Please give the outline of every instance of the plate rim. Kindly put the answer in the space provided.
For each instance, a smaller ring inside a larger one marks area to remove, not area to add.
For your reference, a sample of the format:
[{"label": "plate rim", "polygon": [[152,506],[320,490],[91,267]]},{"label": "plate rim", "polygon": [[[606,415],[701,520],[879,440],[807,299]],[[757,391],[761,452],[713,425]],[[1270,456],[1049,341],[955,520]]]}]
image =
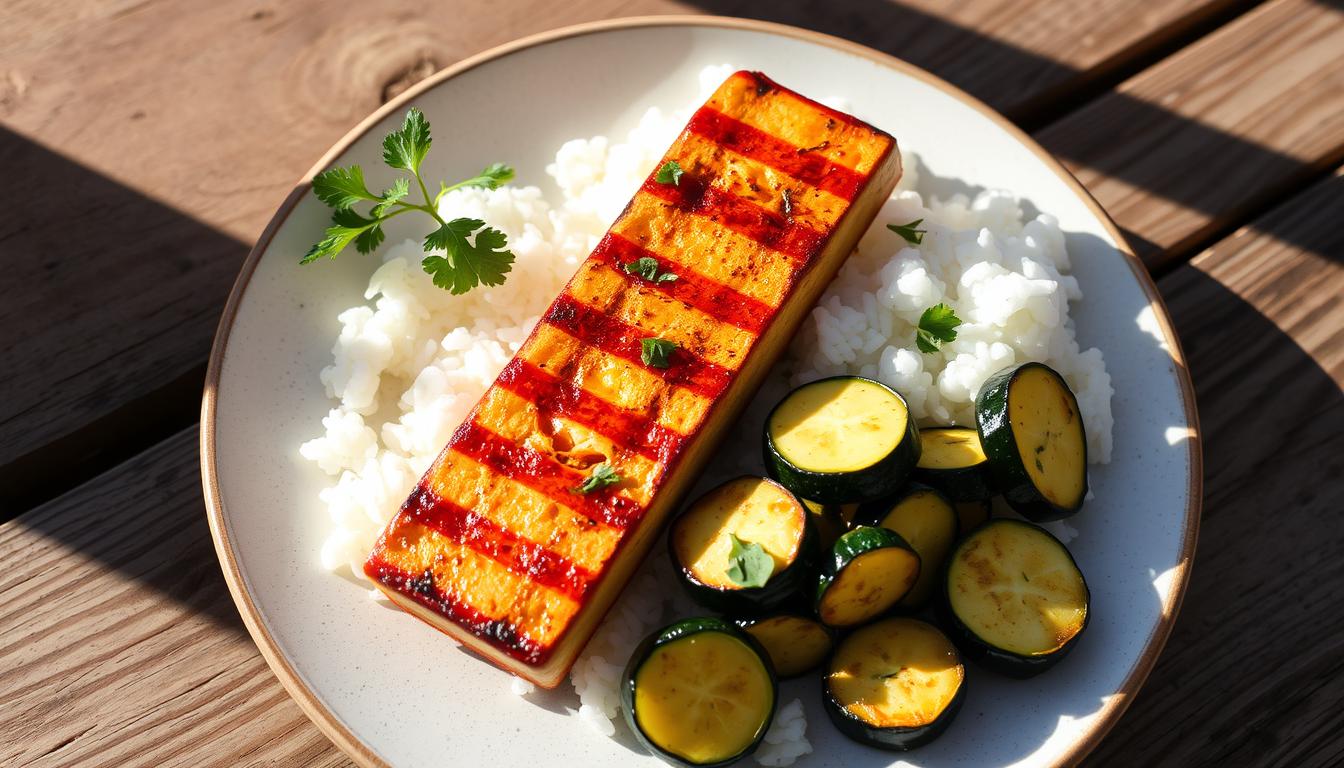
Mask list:
[{"label": "plate rim", "polygon": [[242,265],[227,300],[214,337],[203,390],[199,436],[201,478],[209,529],[228,589],[248,631],[267,664],[294,701],[325,736],[363,768],[392,768],[324,704],[281,652],[252,599],[230,541],[225,506],[219,488],[215,438],[216,394],[228,341],[243,296],[260,259],[277,232],[311,188],[312,179],[378,123],[425,92],[465,72],[518,51],[561,40],[626,29],[678,26],[715,28],[767,33],[818,44],[868,59],[929,84],[983,114],[1028,149],[1066,184],[1100,221],[1135,276],[1153,312],[1174,369],[1190,433],[1187,439],[1189,470],[1186,518],[1170,604],[1146,641],[1140,655],[1115,694],[1108,698],[1097,713],[1096,723],[1064,753],[1052,768],[1074,765],[1095,748],[1119,720],[1151,672],[1172,631],[1190,579],[1202,512],[1202,437],[1194,391],[1182,347],[1158,287],[1111,217],[1073,174],[1031,136],[988,105],[958,87],[906,61],[864,45],[816,31],[768,21],[700,14],[621,17],[580,23],[526,36],[483,50],[434,73],[376,109],[342,136],[295,184],[264,229]]}]

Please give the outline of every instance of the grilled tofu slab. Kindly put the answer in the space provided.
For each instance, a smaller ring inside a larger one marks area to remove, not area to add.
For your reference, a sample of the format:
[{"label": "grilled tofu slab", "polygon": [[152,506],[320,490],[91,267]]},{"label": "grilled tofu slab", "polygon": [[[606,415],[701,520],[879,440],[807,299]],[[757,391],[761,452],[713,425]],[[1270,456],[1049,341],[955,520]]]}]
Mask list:
[{"label": "grilled tofu slab", "polygon": [[[383,533],[364,567],[367,574],[397,604],[502,667],[547,688],[561,683],[593,631],[730,425],[888,196],[902,172],[893,137],[859,120],[816,103],[752,71],[733,74],[693,117],[663,158],[682,170],[681,175],[652,173],[446,447]],[[616,472],[620,481],[584,492],[584,482],[603,463]],[[626,266],[648,258],[676,280],[650,280]],[[661,339],[676,346],[665,360],[644,356],[645,339]]]}]

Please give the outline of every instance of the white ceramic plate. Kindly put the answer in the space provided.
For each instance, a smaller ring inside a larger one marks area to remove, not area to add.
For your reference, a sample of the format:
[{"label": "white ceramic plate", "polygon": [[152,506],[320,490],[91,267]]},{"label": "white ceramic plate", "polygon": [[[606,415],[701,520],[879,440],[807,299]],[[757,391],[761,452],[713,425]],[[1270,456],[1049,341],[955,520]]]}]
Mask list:
[{"label": "white ceramic plate", "polygon": [[[843,97],[857,115],[891,132],[935,173],[973,186],[1010,188],[1059,218],[1086,301],[1074,309],[1081,344],[1102,348],[1116,388],[1114,461],[1092,471],[1095,499],[1071,522],[1081,533],[1071,547],[1092,588],[1094,619],[1073,654],[1048,674],[1029,681],[1008,681],[973,670],[963,712],[944,738],[912,754],[898,755],[856,746],[837,734],[820,709],[816,678],[785,684],[781,699],[804,698],[814,752],[798,766],[940,766],[1059,765],[1076,761],[1098,742],[1137,691],[1169,633],[1190,569],[1200,504],[1199,448],[1193,398],[1178,347],[1154,288],[1105,214],[1061,166],[1007,122],[953,87],[890,57],[823,35],[763,23],[680,17],[599,23],[546,34],[489,51],[430,78],[363,122],[320,160],[314,172],[336,163],[380,167],[379,142],[412,103],[425,111],[437,138],[427,176],[465,179],[484,158],[509,158],[524,179],[555,195],[543,170],[555,148],[568,137],[623,134],[649,104],[674,108],[694,100],[698,70],[713,63],[756,69],[805,94]],[[317,556],[327,523],[316,494],[328,479],[296,453],[329,408],[317,372],[329,362],[339,309],[358,303],[375,261],[355,255],[303,270],[296,261],[326,222],[326,209],[308,193],[308,175],[281,207],[246,263],[224,315],[212,358],[203,410],[202,463],[211,524],[226,576],[247,626],[281,681],[326,734],[362,764],[406,766],[526,764],[604,766],[655,763],[629,740],[603,739],[563,711],[578,704],[568,687],[530,701],[509,694],[507,677],[422,624],[367,598],[364,590],[321,570]],[[488,121],[456,108],[462,104],[490,104]],[[393,230],[389,242],[415,233]]]}]

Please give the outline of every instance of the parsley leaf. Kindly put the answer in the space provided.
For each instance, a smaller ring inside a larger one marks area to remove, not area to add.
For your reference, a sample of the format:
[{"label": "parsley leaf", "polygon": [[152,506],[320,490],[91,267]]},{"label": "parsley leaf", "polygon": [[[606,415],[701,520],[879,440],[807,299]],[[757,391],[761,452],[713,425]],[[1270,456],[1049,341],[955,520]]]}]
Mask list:
[{"label": "parsley leaf", "polygon": [[[459,218],[445,223],[438,229],[425,237],[424,250],[444,249],[446,256],[428,255],[422,262],[423,269],[431,275],[436,286],[447,289],[454,294],[462,294],[481,284],[490,286],[503,284],[514,258],[513,253],[503,249],[507,237],[499,230],[485,226],[484,220]],[[475,243],[467,239],[474,233]]]},{"label": "parsley leaf", "polygon": [[362,201],[375,201],[381,198],[368,191],[361,167],[353,164],[350,168],[334,167],[315,176],[313,180],[313,191],[324,204],[336,209],[347,209]]},{"label": "parsley leaf", "polygon": [[677,345],[673,342],[659,338],[654,337],[641,339],[641,360],[647,366],[665,369],[669,367],[669,359],[672,353],[677,349]]},{"label": "parsley leaf", "polygon": [[331,258],[366,232],[370,228],[376,225],[376,221],[365,218],[348,208],[334,210],[332,217],[332,225],[325,230],[324,237],[307,252],[300,262],[304,264],[323,258]]},{"label": "parsley leaf", "polygon": [[730,532],[731,546],[729,557],[729,566],[725,572],[729,579],[738,587],[751,588],[764,586],[774,571],[774,560],[759,544],[743,541]]},{"label": "parsley leaf", "polygon": [[658,169],[655,177],[655,181],[662,184],[670,184],[677,187],[684,171],[678,163],[674,160],[670,160]]},{"label": "parsley leaf", "polygon": [[436,206],[441,198],[447,193],[456,189],[477,187],[491,190],[496,189],[514,178],[515,173],[513,168],[503,163],[493,163],[485,168],[476,176],[461,182],[451,185],[441,182],[439,191],[435,197],[434,202]]},{"label": "parsley leaf", "polygon": [[[428,254],[421,263],[435,285],[460,295],[479,285],[502,285],[515,257],[506,247],[507,239],[504,233],[477,219],[459,218],[447,222],[438,212],[438,202],[447,191],[467,187],[494,189],[514,178],[514,169],[502,163],[492,163],[475,176],[452,185],[441,182],[439,193],[432,198],[419,171],[431,143],[430,127],[420,110],[410,109],[400,129],[388,135],[383,141],[383,159],[390,167],[410,173],[397,179],[380,195],[369,191],[361,166],[334,167],[314,176],[313,193],[333,210],[331,224],[300,260],[304,264],[323,258],[333,258],[352,243],[360,253],[371,253],[385,241],[383,222],[409,211],[420,211],[430,216],[439,226],[424,238],[424,249]],[[424,201],[420,203],[409,201],[413,179]],[[354,210],[355,204],[373,202],[367,217]]]},{"label": "parsley leaf", "polygon": [[371,212],[374,217],[382,217],[392,206],[400,201],[409,194],[409,181],[403,177],[399,177],[390,189],[384,191],[380,202],[374,206]]},{"label": "parsley leaf", "polygon": [[401,129],[388,135],[383,141],[383,155],[385,163],[393,168],[407,170],[418,175],[420,166],[431,144],[430,126],[419,109],[412,108],[407,113]]},{"label": "parsley leaf", "polygon": [[947,304],[940,303],[927,309],[922,313],[916,335],[917,346],[921,352],[930,353],[938,351],[943,343],[953,341],[957,336],[956,329],[962,322]]},{"label": "parsley leaf", "polygon": [[605,487],[619,483],[623,479],[608,463],[601,463],[594,466],[582,484],[573,489],[576,493],[586,494]]},{"label": "parsley leaf", "polygon": [[657,260],[646,256],[621,265],[625,272],[636,275],[651,282],[659,283],[676,281],[679,276],[670,272],[659,273]]},{"label": "parsley leaf", "polygon": [[912,245],[920,245],[924,236],[927,230],[917,229],[924,219],[921,218],[903,225],[887,224],[887,228],[899,235]]}]

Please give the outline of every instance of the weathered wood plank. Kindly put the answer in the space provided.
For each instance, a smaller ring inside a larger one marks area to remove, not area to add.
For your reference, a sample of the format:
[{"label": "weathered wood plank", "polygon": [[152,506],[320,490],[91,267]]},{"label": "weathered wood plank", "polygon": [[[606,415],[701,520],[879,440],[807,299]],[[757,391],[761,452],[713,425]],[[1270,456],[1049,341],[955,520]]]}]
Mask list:
[{"label": "weathered wood plank", "polygon": [[[1332,448],[1344,426],[1344,282],[1343,177],[1338,174],[1165,277],[1161,286],[1180,330],[1198,392],[1206,446],[1206,513],[1199,556],[1181,620],[1148,686],[1091,763],[1097,765],[1333,765],[1344,743],[1344,694],[1328,684],[1344,667],[1344,646],[1327,640],[1343,631],[1344,599],[1334,587],[1344,576],[1336,553],[1344,549],[1344,532],[1335,519],[1344,501],[1344,456]],[[197,493],[194,432],[185,432],[49,505],[0,528],[0,701],[0,764],[93,764],[149,764],[170,758],[191,765],[254,763],[337,765],[341,759],[287,699],[241,630],[215,564]],[[1273,221],[1276,235],[1261,229]]]},{"label": "weathered wood plank", "polygon": [[349,765],[348,761],[315,729],[275,680],[243,628],[222,579],[205,520],[196,465],[196,430],[179,434],[69,494],[0,527],[0,739],[0,766],[128,766]]},{"label": "weathered wood plank", "polygon": [[1001,0],[965,0],[953,4],[936,0],[851,0],[841,3],[819,0],[767,4],[750,0],[687,0],[701,10],[717,14],[764,19],[829,33],[890,53],[934,73],[968,91],[1014,120],[1032,120],[1036,113],[1089,88],[1092,83],[1149,56],[1172,43],[1252,8],[1256,2],[1194,2],[1110,0],[1082,3],[1071,0],[1034,0],[1008,3]]},{"label": "weathered wood plank", "polygon": [[[1274,0],[1127,81],[1111,93],[1036,134],[1045,146],[1062,158],[1123,228],[1136,235],[1134,244],[1149,267],[1166,268],[1187,258],[1202,244],[1245,221],[1344,160],[1344,11],[1338,3],[1312,0]],[[1264,223],[1277,233],[1275,222]]]},{"label": "weathered wood plank", "polygon": [[1344,690],[1337,684],[1344,672],[1344,559],[1344,528],[1338,517],[1344,506],[1344,392],[1344,175],[1337,174],[1285,203],[1165,277],[1160,284],[1182,339],[1197,393],[1205,444],[1205,512],[1193,575],[1176,628],[1145,689],[1092,759],[1090,765],[1256,766],[1336,766],[1344,762]]},{"label": "weathered wood plank", "polygon": [[[0,264],[6,272],[0,316],[0,520],[194,421],[201,374],[220,309],[245,251],[299,174],[346,129],[407,83],[475,51],[531,32],[604,16],[719,8],[713,1],[691,6],[666,0],[580,0],[560,4],[528,0],[502,4],[480,0],[427,6],[405,0],[368,4],[298,2],[263,6],[249,0],[183,3],[82,0],[57,6],[29,0],[0,7],[0,164],[17,183],[0,186],[0,204],[26,214],[0,222]],[[930,0],[912,7],[877,0],[768,6],[775,17],[867,42],[924,64],[1009,112],[1024,114],[1043,99],[1056,99],[1197,24],[1248,5],[1250,0],[1112,0],[1080,6],[1070,0],[976,0],[943,10]],[[767,6],[720,7],[751,14]]]}]

